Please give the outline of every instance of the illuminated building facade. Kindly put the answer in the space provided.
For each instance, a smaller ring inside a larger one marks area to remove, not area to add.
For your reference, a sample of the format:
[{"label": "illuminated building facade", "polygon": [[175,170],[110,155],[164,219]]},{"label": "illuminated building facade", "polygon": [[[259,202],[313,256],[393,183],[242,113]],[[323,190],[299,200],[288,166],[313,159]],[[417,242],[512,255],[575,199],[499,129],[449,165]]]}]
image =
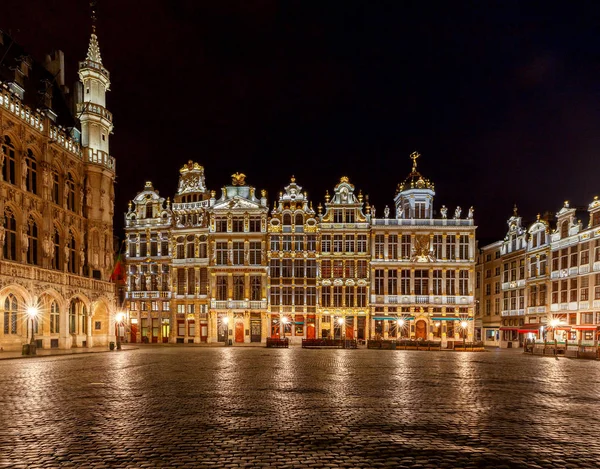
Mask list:
[{"label": "illuminated building facade", "polygon": [[[0,306],[3,310],[0,319],[0,346],[5,350],[18,350],[31,340],[31,322],[38,347],[49,348],[87,347],[105,345],[115,338],[114,319],[114,284],[108,282],[113,266],[113,226],[115,163],[109,152],[109,137],[113,127],[111,113],[107,110],[105,97],[110,85],[110,74],[103,65],[96,33],[91,34],[87,56],[79,65],[79,79],[72,93],[65,85],[64,55],[59,51],[47,56],[44,65],[35,61],[7,35],[0,31],[0,212],[2,216],[0,227]],[[25,314],[36,315],[31,321]]]},{"label": "illuminated building facade", "polygon": [[219,199],[206,189],[203,167],[191,161],[182,168],[179,188],[173,204],[161,198],[150,182],[134,199],[126,216],[128,251],[128,310],[132,326],[132,340],[152,342],[234,343],[265,342],[267,338],[288,338],[291,344],[314,338],[342,338],[359,340],[409,338],[447,342],[473,338],[475,243],[475,229],[472,208],[463,219],[459,207],[450,219],[444,206],[440,211],[442,218],[434,218],[433,202],[434,188],[416,169],[417,154],[413,154],[413,170],[395,194],[396,218],[390,218],[388,207],[380,219],[362,194],[343,176],[315,213],[307,195],[293,177],[269,212],[265,190],[258,199],[254,187],[246,185],[244,174],[234,174],[231,185],[225,186]]},{"label": "illuminated building facade", "polygon": [[456,340],[472,341],[474,330],[475,284],[475,228],[472,208],[461,219],[462,211],[458,206],[450,219],[446,206],[441,206],[439,218],[434,217],[434,185],[417,171],[418,152],[411,155],[413,161],[412,171],[398,188],[395,198],[395,216],[390,218],[390,210],[387,205],[383,211],[383,217],[376,218],[375,208],[371,208],[370,309],[370,337],[388,339],[411,338],[425,340],[441,341],[443,347]]}]

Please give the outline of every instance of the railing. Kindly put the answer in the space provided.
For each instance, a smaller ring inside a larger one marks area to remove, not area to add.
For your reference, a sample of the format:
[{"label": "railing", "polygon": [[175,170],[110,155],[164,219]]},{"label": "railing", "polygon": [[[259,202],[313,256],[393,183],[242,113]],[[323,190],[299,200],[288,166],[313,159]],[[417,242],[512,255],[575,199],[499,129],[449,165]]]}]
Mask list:
[{"label": "railing", "polygon": [[249,301],[243,300],[211,300],[211,308],[214,309],[267,309],[267,300],[257,300]]},{"label": "railing", "polygon": [[89,112],[96,114],[112,123],[113,118],[112,113],[102,106],[96,103],[93,103],[89,101],[77,103],[76,108],[76,112],[80,114],[80,113]]},{"label": "railing", "polygon": [[108,78],[110,78],[110,76],[109,71],[100,64],[96,62],[88,60],[84,60],[79,62],[79,68],[91,68],[97,70]]},{"label": "railing", "polygon": [[474,226],[474,219],[372,219],[371,222],[373,225],[384,226]]},{"label": "railing", "polygon": [[338,348],[357,349],[357,340],[351,339],[302,339],[302,348]]},{"label": "railing", "polygon": [[469,304],[473,302],[473,297],[469,295],[465,296],[428,295],[427,295],[371,295],[371,302],[377,304],[433,304],[440,305]]},{"label": "railing", "polygon": [[141,299],[145,298],[150,299],[171,299],[171,291],[126,291],[126,298],[131,299]]}]

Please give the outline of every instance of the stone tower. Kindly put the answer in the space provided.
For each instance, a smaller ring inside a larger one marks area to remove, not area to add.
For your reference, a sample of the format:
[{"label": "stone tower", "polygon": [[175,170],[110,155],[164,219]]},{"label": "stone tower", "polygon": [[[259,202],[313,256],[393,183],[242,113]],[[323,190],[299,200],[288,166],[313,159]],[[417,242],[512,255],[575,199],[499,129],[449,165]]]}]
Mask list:
[{"label": "stone tower", "polygon": [[97,36],[93,27],[86,59],[79,63],[79,78],[83,85],[77,105],[77,112],[81,124],[83,161],[85,166],[85,180],[82,184],[82,199],[85,190],[85,212],[87,216],[87,256],[91,270],[90,274],[95,278],[106,279],[110,276],[113,262],[113,230],[115,163],[109,152],[109,136],[113,128],[112,115],[106,108],[106,93],[110,88],[110,74],[103,65]]}]

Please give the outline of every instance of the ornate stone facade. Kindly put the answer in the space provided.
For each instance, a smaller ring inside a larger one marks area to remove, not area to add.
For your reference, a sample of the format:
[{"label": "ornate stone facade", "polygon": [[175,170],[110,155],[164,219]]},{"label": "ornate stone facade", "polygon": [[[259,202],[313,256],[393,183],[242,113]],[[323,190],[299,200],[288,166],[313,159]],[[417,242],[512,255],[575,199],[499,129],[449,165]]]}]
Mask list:
[{"label": "ornate stone facade", "polygon": [[[113,212],[115,165],[108,149],[109,134],[112,129],[112,116],[105,108],[105,93],[109,86],[109,72],[102,66],[96,34],[92,34],[87,58],[79,64],[79,82],[73,97],[64,85],[64,59],[61,52],[47,58],[45,65],[32,61],[10,37],[1,32],[0,52],[5,58],[0,69],[0,163],[2,178],[0,182],[0,246],[0,306],[3,310],[0,331],[0,346],[5,350],[18,349],[31,338],[31,323],[25,313],[37,309],[34,328],[38,347],[66,348],[107,344],[114,336],[114,285],[108,282],[113,262]],[[37,103],[41,86],[45,87],[42,110],[31,108],[28,103]],[[68,98],[75,100],[76,115],[70,113]]]},{"label": "ornate stone facade", "polygon": [[179,188],[173,204],[161,197],[149,182],[131,203],[126,218],[128,279],[127,308],[132,329],[131,340],[151,342],[263,342],[269,337],[285,337],[296,343],[312,338],[383,339],[408,338],[438,340],[447,346],[452,340],[473,339],[475,242],[475,229],[472,208],[463,219],[459,207],[449,219],[443,206],[440,218],[434,218],[433,202],[434,188],[416,169],[417,154],[413,154],[413,170],[396,193],[396,218],[390,218],[390,208],[383,209],[383,218],[377,218],[366,197],[343,176],[335,187],[333,196],[326,194],[324,207],[319,204],[316,214],[306,194],[293,178],[281,193],[269,215],[265,190],[258,199],[254,188],[246,184],[246,175],[235,173],[218,200],[214,191],[207,192],[202,166],[191,161],[181,168]]}]

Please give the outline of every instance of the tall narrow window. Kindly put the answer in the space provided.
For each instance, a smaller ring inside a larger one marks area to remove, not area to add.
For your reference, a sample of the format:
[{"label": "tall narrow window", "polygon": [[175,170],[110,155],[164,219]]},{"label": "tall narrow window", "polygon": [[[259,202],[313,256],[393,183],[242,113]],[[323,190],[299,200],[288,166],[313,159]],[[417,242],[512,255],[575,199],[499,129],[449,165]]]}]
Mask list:
[{"label": "tall narrow window", "polygon": [[30,220],[28,226],[28,231],[27,236],[28,242],[27,259],[27,263],[34,265],[38,265],[38,229],[37,225],[34,220]]},{"label": "tall narrow window", "polygon": [[6,209],[4,218],[5,240],[3,249],[4,259],[11,260],[16,260],[17,249],[16,242],[17,244],[16,229],[16,222],[15,218],[13,214],[10,210]]},{"label": "tall narrow window", "polygon": [[187,282],[187,294],[190,295],[194,295],[195,293],[196,282],[195,273],[195,269],[190,267],[187,271],[188,275]]},{"label": "tall narrow window", "polygon": [[53,170],[51,173],[50,179],[51,187],[51,192],[50,190],[52,202],[57,203],[55,204],[60,204],[60,181],[59,177],[58,172]]},{"label": "tall narrow window", "polygon": [[400,293],[403,295],[408,295],[411,293],[410,286],[411,271],[408,269],[402,269],[400,275]]},{"label": "tall narrow window", "polygon": [[261,241],[253,241],[249,243],[249,265],[261,265]]},{"label": "tall narrow window", "polygon": [[53,247],[52,268],[55,269],[60,270],[62,265],[61,259],[60,242],[60,236],[58,230],[54,226],[52,239],[53,243]]},{"label": "tall narrow window", "polygon": [[384,255],[384,242],[385,238],[383,234],[377,234],[375,237],[375,259],[383,259]]},{"label": "tall narrow window", "polygon": [[382,269],[376,269],[375,272],[374,280],[375,282],[374,286],[375,294],[378,295],[383,295],[384,293],[384,270]]},{"label": "tall narrow window", "polygon": [[393,269],[388,271],[388,295],[397,295],[398,293],[397,282],[398,284],[398,271]]},{"label": "tall narrow window", "polygon": [[392,234],[394,235],[389,235],[388,240],[388,258],[391,259],[398,259],[398,235]]},{"label": "tall narrow window", "polygon": [[69,272],[73,273],[77,273],[77,264],[76,245],[75,236],[71,233],[68,244],[68,266]]},{"label": "tall narrow window", "polygon": [[26,190],[34,194],[37,194],[37,164],[34,156],[31,150],[29,148],[25,157],[26,166],[25,164],[26,170],[25,180],[26,186]]},{"label": "tall narrow window", "polygon": [[455,287],[456,283],[456,272],[453,270],[447,270],[446,273],[446,295],[451,296],[452,296],[456,295],[456,291]]},{"label": "tall narrow window", "polygon": [[262,298],[262,281],[261,276],[257,275],[252,275],[250,278],[250,301],[260,301]]},{"label": "tall narrow window", "polygon": [[227,242],[216,242],[216,264],[219,265],[227,265]]},{"label": "tall narrow window", "polygon": [[468,270],[463,269],[459,271],[459,284],[458,286],[459,290],[458,294],[461,295],[468,295],[469,293],[469,274]]},{"label": "tall narrow window", "polygon": [[233,300],[243,300],[244,298],[244,277],[241,275],[234,275],[233,278]]},{"label": "tall narrow window", "polygon": [[17,325],[18,303],[17,299],[12,293],[7,296],[4,305],[4,334],[17,334]]},{"label": "tall narrow window", "polygon": [[442,293],[442,270],[438,269],[437,269],[433,271],[433,295],[441,295]]},{"label": "tall narrow window", "polygon": [[402,235],[401,238],[400,252],[400,256],[402,259],[406,259],[410,257],[411,245],[411,239],[410,235]]},{"label": "tall narrow window", "polygon": [[2,169],[2,174],[5,182],[12,184],[16,184],[16,180],[15,167],[16,167],[15,150],[14,146],[8,136],[5,136],[2,144],[2,148],[5,156]]},{"label": "tall narrow window", "polygon": [[456,258],[456,236],[454,235],[448,235],[446,238],[446,258],[449,260],[455,260]]},{"label": "tall narrow window", "polygon": [[66,207],[68,210],[75,211],[76,209],[75,187],[75,183],[71,174],[69,174],[66,181],[65,185],[66,195],[65,193],[66,203]]},{"label": "tall narrow window", "polygon": [[52,301],[50,308],[50,334],[57,334],[60,332],[59,317],[59,310],[58,305],[56,301]]},{"label": "tall narrow window", "polygon": [[216,278],[216,285],[217,293],[216,291],[217,300],[222,301],[228,300],[227,299],[227,276],[225,275],[218,275]]}]

